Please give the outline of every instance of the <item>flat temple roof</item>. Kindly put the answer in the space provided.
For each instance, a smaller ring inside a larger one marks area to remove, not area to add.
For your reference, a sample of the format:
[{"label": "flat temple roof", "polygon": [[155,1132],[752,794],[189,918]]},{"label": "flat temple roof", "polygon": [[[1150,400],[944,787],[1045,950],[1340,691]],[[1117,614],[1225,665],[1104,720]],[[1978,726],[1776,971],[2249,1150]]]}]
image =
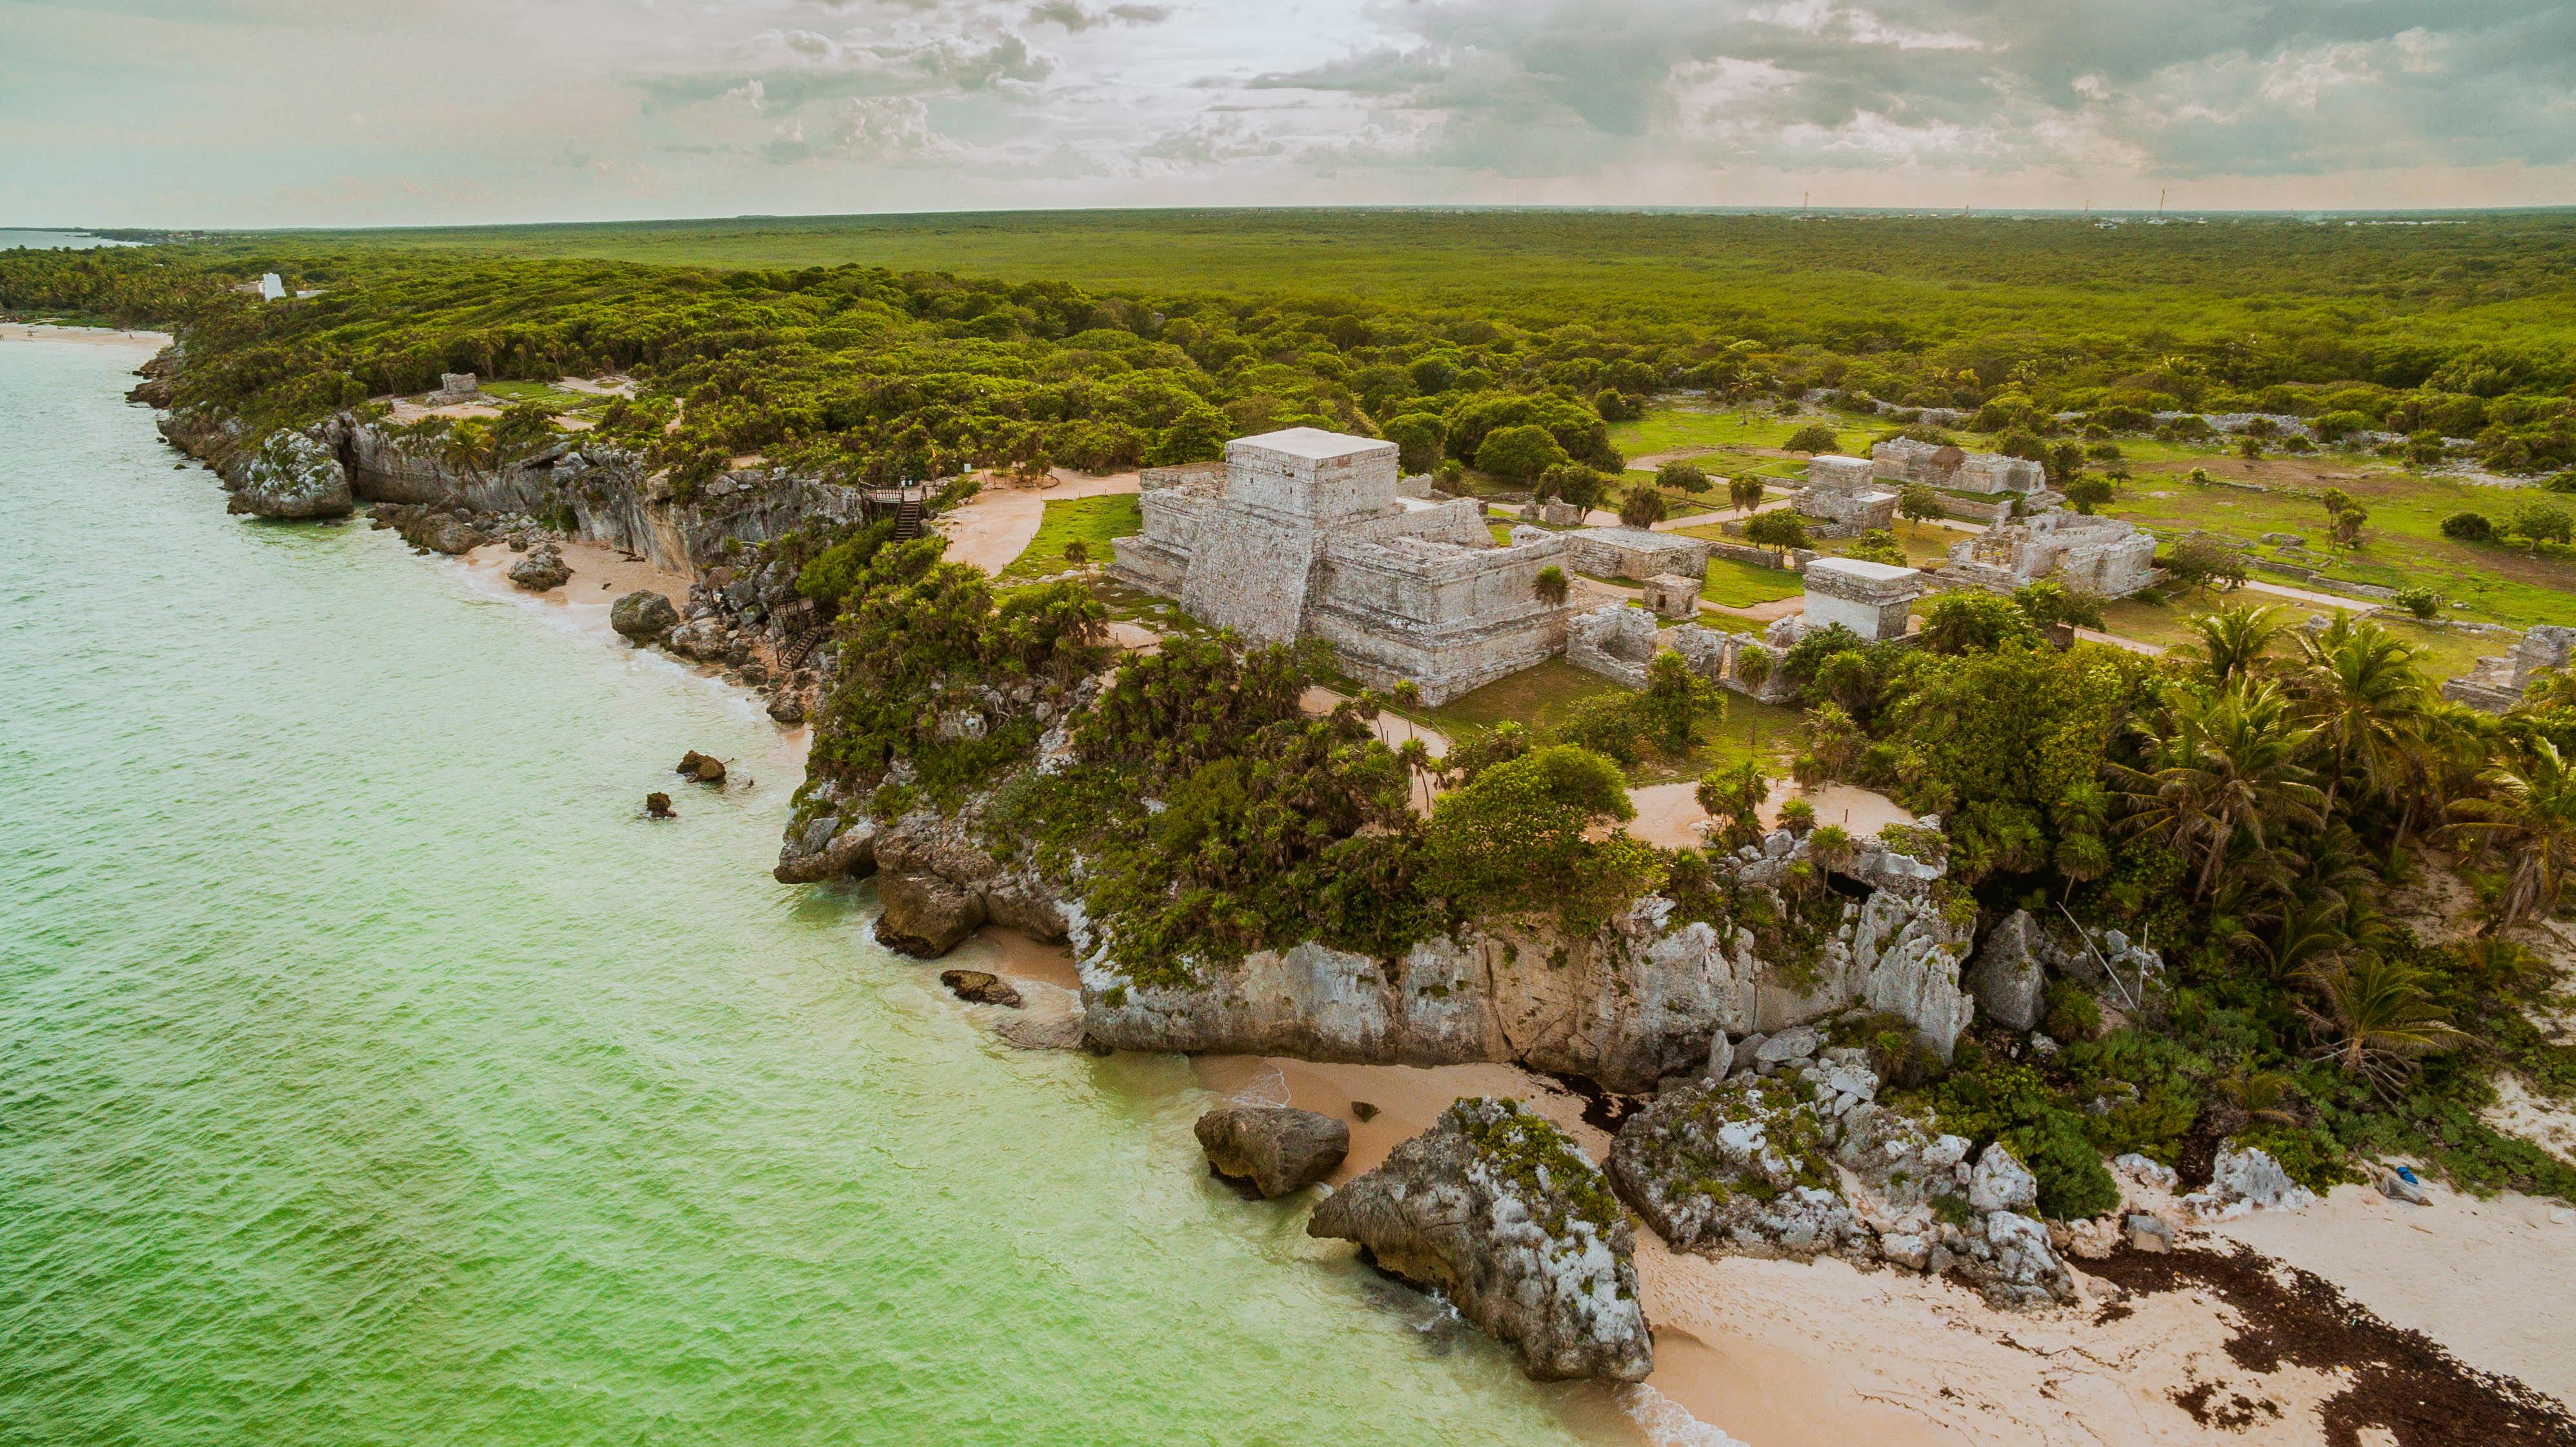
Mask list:
[{"label": "flat temple roof", "polygon": [[1875,581],[1895,581],[1915,574],[1920,570],[1872,561],[1838,556],[1825,556],[1810,560],[1807,570],[1811,572],[1821,568]]},{"label": "flat temple roof", "polygon": [[1236,447],[1258,448],[1316,461],[1336,459],[1371,450],[1396,448],[1392,442],[1301,426],[1233,440],[1226,445],[1229,451]]}]

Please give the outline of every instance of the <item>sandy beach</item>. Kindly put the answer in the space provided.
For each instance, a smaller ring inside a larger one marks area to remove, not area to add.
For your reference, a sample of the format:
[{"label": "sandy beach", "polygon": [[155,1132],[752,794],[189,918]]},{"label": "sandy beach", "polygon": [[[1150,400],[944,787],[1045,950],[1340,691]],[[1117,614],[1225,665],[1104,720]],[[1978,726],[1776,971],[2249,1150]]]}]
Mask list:
[{"label": "sandy beach", "polygon": [[0,341],[29,341],[113,347],[129,347],[148,353],[170,346],[173,339],[169,334],[155,331],[63,326],[46,324],[0,323]]}]

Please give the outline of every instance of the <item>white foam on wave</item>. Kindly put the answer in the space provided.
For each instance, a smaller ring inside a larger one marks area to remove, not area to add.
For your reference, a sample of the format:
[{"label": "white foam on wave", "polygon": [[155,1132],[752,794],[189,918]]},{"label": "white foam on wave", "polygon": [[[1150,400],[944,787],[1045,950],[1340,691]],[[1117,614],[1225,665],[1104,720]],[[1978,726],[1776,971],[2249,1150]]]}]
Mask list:
[{"label": "white foam on wave", "polygon": [[1653,1447],[1748,1447],[1741,1441],[1716,1426],[1701,1421],[1672,1399],[1650,1385],[1637,1383],[1620,1386],[1614,1396],[1619,1406],[1640,1428]]}]

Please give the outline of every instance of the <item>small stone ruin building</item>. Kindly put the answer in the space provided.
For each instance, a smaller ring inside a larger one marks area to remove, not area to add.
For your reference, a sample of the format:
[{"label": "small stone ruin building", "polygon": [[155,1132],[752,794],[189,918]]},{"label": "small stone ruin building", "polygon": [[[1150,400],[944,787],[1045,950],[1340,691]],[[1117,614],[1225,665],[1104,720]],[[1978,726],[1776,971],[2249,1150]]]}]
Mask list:
[{"label": "small stone ruin building", "polygon": [[1704,575],[1659,574],[1643,581],[1642,600],[1645,607],[1661,617],[1688,620],[1698,618]]},{"label": "small stone ruin building", "polygon": [[1813,531],[1825,537],[1851,536],[1865,531],[1892,527],[1900,497],[1898,491],[1878,486],[1870,459],[1828,454],[1814,457],[1808,465],[1807,485],[1793,497],[1796,511],[1817,523]]},{"label": "small stone ruin building", "polygon": [[1810,626],[1818,628],[1841,625],[1867,642],[1897,640],[1906,636],[1912,604],[1923,591],[1923,575],[1917,569],[1858,559],[1827,556],[1814,559],[1804,571],[1804,615]]},{"label": "small stone ruin building", "polygon": [[1410,679],[1433,705],[1544,660],[1564,647],[1566,608],[1539,599],[1536,578],[1545,567],[1568,565],[1568,542],[1558,535],[1517,536],[1511,545],[1496,545],[1476,500],[1431,501],[1402,496],[1396,444],[1302,426],[1228,442],[1222,468],[1151,469],[1140,475],[1141,534],[1114,540],[1113,577],[1180,602],[1194,618],[1264,644],[1314,636],[1332,643],[1354,675],[1377,687]]},{"label": "small stone ruin building", "polygon": [[471,373],[442,373],[440,389],[424,397],[424,404],[432,406],[445,405],[482,399],[478,375]]},{"label": "small stone ruin building", "polygon": [[1993,591],[2008,592],[2046,576],[2110,598],[2126,597],[2154,585],[2163,575],[2154,563],[2155,537],[2123,520],[2051,507],[2018,519],[2003,515],[1976,537],[1953,546],[1947,578]]},{"label": "small stone ruin building", "polygon": [[2510,654],[2481,658],[2469,674],[2443,682],[2440,690],[2443,698],[2498,715],[2509,711],[2519,703],[2536,674],[2545,669],[2563,671],[2570,666],[2572,652],[2576,652],[2576,628],[2538,624],[2528,629]]},{"label": "small stone ruin building", "polygon": [[1587,528],[1565,535],[1573,570],[1594,576],[1645,580],[1664,573],[1704,579],[1711,547],[1707,541],[1678,534],[1624,526]]},{"label": "small stone ruin building", "polygon": [[1950,490],[1985,494],[2038,493],[2046,488],[2046,470],[2039,462],[1991,453],[1970,453],[1954,446],[1929,444],[1901,436],[1878,443],[1871,450],[1871,467],[1878,478],[1900,484],[1918,482]]}]

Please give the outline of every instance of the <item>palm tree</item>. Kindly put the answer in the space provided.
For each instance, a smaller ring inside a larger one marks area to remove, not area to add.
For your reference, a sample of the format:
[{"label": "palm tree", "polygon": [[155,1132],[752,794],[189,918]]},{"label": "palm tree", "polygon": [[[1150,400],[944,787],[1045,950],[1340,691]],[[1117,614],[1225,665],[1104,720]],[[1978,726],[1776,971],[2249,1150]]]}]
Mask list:
[{"label": "palm tree", "polygon": [[1703,776],[1696,789],[1697,801],[1713,820],[1724,821],[1709,836],[1710,845],[1730,851],[1758,841],[1763,834],[1757,813],[1768,795],[1770,783],[1758,762],[1749,759],[1738,765],[1714,770]]},{"label": "palm tree", "polygon": [[2214,690],[2185,688],[2174,694],[2162,732],[2151,736],[2145,769],[2125,769],[2133,802],[2132,829],[2157,838],[2199,865],[2192,897],[2206,898],[2232,848],[2240,842],[2268,854],[2273,839],[2290,829],[2313,829],[2321,826],[2323,797],[2300,759],[2311,743],[2312,731],[2292,721],[2280,690],[2269,681]]},{"label": "palm tree", "polygon": [[2346,911],[2341,901],[2302,891],[2287,899],[2280,910],[2278,928],[2273,938],[2255,942],[2275,981],[2284,981],[2327,966],[2352,946],[2352,942],[2342,926]]},{"label": "palm tree", "polygon": [[2339,614],[2324,630],[2297,638],[2298,666],[2293,681],[2305,718],[2315,727],[2317,744],[2331,759],[2326,790],[2327,808],[2332,809],[2347,779],[2355,777],[2375,796],[2388,793],[2406,772],[2409,759],[2424,746],[2419,727],[2432,692],[2414,664],[2414,649],[2376,624]]},{"label": "palm tree", "polygon": [[2194,617],[2187,624],[2199,641],[2176,648],[2175,654],[2200,661],[2202,675],[2213,685],[2222,686],[2241,678],[2249,678],[2261,671],[2266,654],[2290,628],[2286,609],[2279,605],[2237,605]]},{"label": "palm tree", "polygon": [[2479,776],[2487,793],[2455,801],[2450,810],[2461,819],[2452,827],[2465,836],[2504,851],[2515,863],[2497,923],[2510,926],[2534,909],[2555,910],[2571,867],[2576,867],[2576,773],[2546,737],[2534,737],[2521,757],[2498,762]]},{"label": "palm tree", "polygon": [[2212,1090],[2218,1098],[2248,1119],[2286,1125],[2297,1124],[2298,1116],[2288,1103],[2291,1082],[2286,1074],[2257,1068],[2250,1053],[2242,1053],[2231,1072],[2212,1081]]},{"label": "palm tree", "polygon": [[2417,1056],[2451,1048],[2469,1038],[2451,1025],[2425,986],[2426,975],[2414,966],[2374,951],[2310,970],[2306,978],[2316,992],[2316,1001],[2300,1006],[2314,1027],[2328,1038],[2314,1058],[2332,1062],[2348,1076],[2367,1079],[2384,1089],[2402,1080]]}]

